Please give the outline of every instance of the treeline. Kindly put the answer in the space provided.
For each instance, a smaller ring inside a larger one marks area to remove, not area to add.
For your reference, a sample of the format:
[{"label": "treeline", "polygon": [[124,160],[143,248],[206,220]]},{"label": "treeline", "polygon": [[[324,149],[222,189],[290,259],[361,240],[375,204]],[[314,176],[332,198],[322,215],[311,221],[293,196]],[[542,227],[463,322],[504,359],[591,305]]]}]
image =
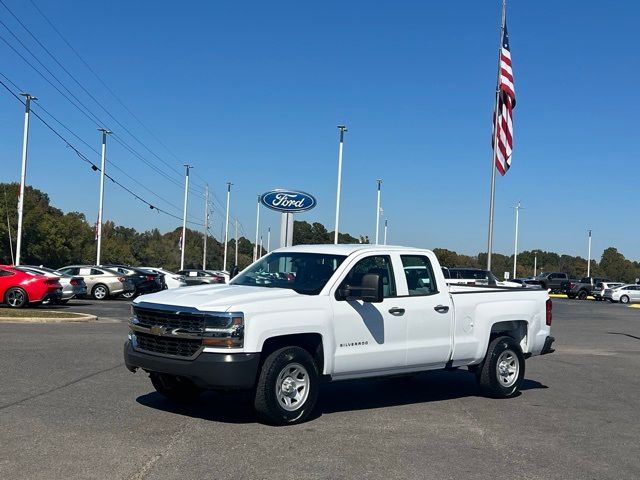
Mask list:
[{"label": "treeline", "polygon": [[[76,212],[65,213],[51,205],[47,194],[35,188],[27,187],[25,193],[21,263],[26,264],[46,265],[55,268],[71,264],[91,264],[95,262],[96,248],[94,224],[88,222],[84,214]],[[179,240],[182,232],[181,226],[169,232],[163,233],[156,229],[142,232],[106,221],[102,230],[102,263],[122,263],[163,267],[174,271],[179,268],[180,260]],[[0,183],[0,263],[12,264],[9,231],[10,227],[14,253],[17,228],[17,200],[19,187],[17,183],[5,184]],[[321,224],[296,221],[294,227],[294,244],[332,243],[334,235]],[[187,229],[185,268],[202,268],[204,239],[202,231]],[[207,269],[223,269],[223,244],[210,235],[207,241]],[[250,264],[253,258],[254,242],[242,236],[238,241],[238,266],[243,268]],[[235,238],[228,241],[228,269],[235,263]],[[339,233],[339,243],[358,243],[359,239],[344,233]]]},{"label": "treeline", "polygon": [[[65,213],[51,205],[47,194],[37,189],[26,187],[23,225],[22,264],[41,264],[56,268],[70,264],[95,262],[96,247],[94,225],[88,222],[83,213],[74,212]],[[107,221],[103,226],[102,263],[123,263],[163,267],[173,271],[178,269],[180,261],[179,239],[181,235],[181,226],[165,234],[156,229],[142,232]],[[556,271],[567,272],[574,278],[586,277],[587,259],[543,251],[526,251],[518,254],[517,277],[533,276],[534,258],[536,254],[538,271]],[[0,184],[0,263],[12,264],[8,227],[10,226],[14,252],[17,226],[17,204],[18,184]],[[631,282],[640,277],[640,262],[629,261],[613,247],[608,247],[599,262],[591,260],[591,275]],[[334,233],[321,224],[295,221],[294,225],[293,244],[333,244]],[[443,266],[460,266],[486,268],[486,252],[474,256],[464,255],[442,248],[433,249]],[[188,229],[184,264],[188,268],[201,268],[203,259],[203,232]],[[221,269],[223,261],[223,244],[210,235],[207,241],[207,268]],[[254,243],[242,236],[238,241],[238,267],[243,268],[252,262]],[[494,254],[492,258],[492,271],[501,279],[507,270],[513,271],[513,256]],[[339,233],[339,243],[370,243],[366,236],[355,237],[345,233]],[[235,240],[231,239],[228,244],[228,268],[234,264]],[[277,245],[277,238],[271,242]]]}]

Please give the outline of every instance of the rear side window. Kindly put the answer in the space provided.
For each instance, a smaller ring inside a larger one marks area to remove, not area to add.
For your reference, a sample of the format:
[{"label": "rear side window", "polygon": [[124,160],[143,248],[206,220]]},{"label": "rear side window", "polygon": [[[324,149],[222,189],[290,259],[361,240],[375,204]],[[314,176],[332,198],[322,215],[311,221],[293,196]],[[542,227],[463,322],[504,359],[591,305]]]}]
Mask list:
[{"label": "rear side window", "polygon": [[103,273],[103,272],[97,269],[93,268],[92,267],[90,275],[102,275]]},{"label": "rear side window", "polygon": [[0,277],[9,276],[13,275],[14,273],[12,272],[0,269]]},{"label": "rear side window", "polygon": [[408,288],[408,292],[410,296],[432,295],[438,292],[431,264],[429,260],[426,256],[412,255],[402,255],[401,257]]}]

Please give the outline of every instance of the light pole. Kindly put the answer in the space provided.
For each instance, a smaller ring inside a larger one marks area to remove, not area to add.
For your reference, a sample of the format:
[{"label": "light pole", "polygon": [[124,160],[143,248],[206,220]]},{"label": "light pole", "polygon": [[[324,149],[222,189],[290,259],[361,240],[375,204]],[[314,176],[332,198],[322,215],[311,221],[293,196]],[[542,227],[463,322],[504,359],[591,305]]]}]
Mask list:
[{"label": "light pole", "polygon": [[376,219],[375,243],[377,246],[379,243],[379,224],[380,220],[381,200],[381,188],[382,180],[377,178],[377,196]]},{"label": "light pole", "polygon": [[518,238],[519,216],[519,210],[522,208],[520,200],[515,208],[514,206],[516,214],[515,231],[514,255],[513,274],[513,278],[516,278],[517,252],[518,252]]},{"label": "light pole", "polygon": [[384,228],[384,237],[383,244],[386,245],[387,245],[387,239],[388,223],[388,219],[385,219]]},{"label": "light pole", "polygon": [[260,213],[261,195],[257,195],[257,204],[256,225],[255,242],[253,252],[253,261],[255,262],[257,259],[258,251],[259,229],[260,217]]},{"label": "light pole", "polygon": [[271,233],[271,229],[272,228],[268,227],[267,240],[267,253],[271,252],[270,251],[270,245]]},{"label": "light pole", "polygon": [[21,176],[18,201],[18,218],[17,235],[16,252],[15,265],[20,265],[22,238],[22,231],[25,187],[26,179],[26,171],[28,144],[30,108],[30,104],[31,100],[37,100],[37,98],[32,96],[28,93],[21,93],[21,95],[25,97],[25,114],[23,136],[22,161],[21,168]]},{"label": "light pole", "polygon": [[113,133],[101,127],[98,131],[102,132],[101,164],[100,182],[98,218],[96,238],[97,240],[96,265],[101,265],[101,252],[102,232],[103,214],[104,192],[104,182],[106,166],[106,141],[107,135]]},{"label": "light pole", "polygon": [[203,251],[203,270],[207,269],[206,268],[207,246],[207,241],[209,225],[209,213],[208,196],[209,198],[208,183],[205,186],[205,205],[204,228]]},{"label": "light pole", "polygon": [[235,251],[234,266],[238,266],[238,221],[239,220],[235,219]]},{"label": "light pole", "polygon": [[232,183],[227,181],[227,189],[226,212],[225,226],[224,247],[223,271],[227,271],[227,264],[228,242],[229,218],[230,200],[230,194]]},{"label": "light pole", "polygon": [[537,275],[537,252],[535,252],[534,255],[534,275],[532,276],[536,277]]},{"label": "light pole", "polygon": [[185,183],[184,203],[183,216],[183,223],[181,240],[180,245],[181,253],[181,257],[180,270],[184,269],[185,248],[186,244],[186,231],[187,213],[188,201],[189,179],[189,171],[192,166],[188,164],[183,164],[186,168]]},{"label": "light pole", "polygon": [[588,258],[587,273],[587,277],[590,277],[590,267],[591,253],[591,249],[592,231],[588,229]]},{"label": "light pole", "polygon": [[334,244],[338,244],[339,224],[340,202],[341,193],[342,173],[343,145],[344,147],[344,134],[347,130],[346,126],[342,125],[338,125],[337,127],[339,130],[339,141],[338,164],[337,192],[336,197],[335,227],[334,236]]},{"label": "light pole", "polygon": [[262,256],[263,248],[263,238],[261,234],[260,239],[259,250],[260,250],[259,254],[259,258],[263,257]]}]

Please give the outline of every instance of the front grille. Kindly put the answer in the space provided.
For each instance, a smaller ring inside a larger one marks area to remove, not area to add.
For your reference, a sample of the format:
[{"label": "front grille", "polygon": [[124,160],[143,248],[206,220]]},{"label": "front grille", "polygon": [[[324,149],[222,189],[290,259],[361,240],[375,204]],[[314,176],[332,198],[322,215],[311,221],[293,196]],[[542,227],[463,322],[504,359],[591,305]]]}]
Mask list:
[{"label": "front grille", "polygon": [[200,313],[179,312],[175,312],[134,307],[134,313],[138,324],[145,327],[162,326],[171,330],[176,329],[181,329],[193,332],[200,332],[204,330],[204,315]]},{"label": "front grille", "polygon": [[136,332],[135,335],[138,349],[160,354],[187,357],[193,356],[201,346],[201,340],[191,339],[187,339],[172,337],[164,337],[146,334],[147,333]]}]

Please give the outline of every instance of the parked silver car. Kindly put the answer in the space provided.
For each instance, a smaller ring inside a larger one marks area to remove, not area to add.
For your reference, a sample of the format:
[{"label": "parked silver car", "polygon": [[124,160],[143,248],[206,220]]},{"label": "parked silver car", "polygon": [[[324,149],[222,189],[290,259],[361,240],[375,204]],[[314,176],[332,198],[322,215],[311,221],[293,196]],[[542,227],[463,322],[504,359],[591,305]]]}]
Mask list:
[{"label": "parked silver car", "polygon": [[183,276],[185,281],[188,286],[197,285],[214,284],[218,284],[225,283],[225,279],[223,276],[216,274],[211,271],[196,269],[186,269],[177,272],[177,275]]},{"label": "parked silver car", "polygon": [[611,290],[605,290],[605,293],[604,297],[612,302],[619,302],[625,304],[632,303],[636,303],[640,302],[640,284],[628,284],[616,288]]},{"label": "parked silver car", "polygon": [[115,271],[103,267],[86,265],[73,265],[60,268],[58,272],[70,275],[82,277],[86,283],[87,287],[87,291],[95,300],[103,300],[112,296],[136,290],[131,279]]},{"label": "parked silver car", "polygon": [[83,278],[79,276],[73,276],[56,271],[43,266],[19,265],[16,269],[39,275],[43,275],[49,277],[53,277],[57,278],[62,287],[62,298],[55,303],[66,303],[71,299],[77,297],[87,295],[87,286]]}]

